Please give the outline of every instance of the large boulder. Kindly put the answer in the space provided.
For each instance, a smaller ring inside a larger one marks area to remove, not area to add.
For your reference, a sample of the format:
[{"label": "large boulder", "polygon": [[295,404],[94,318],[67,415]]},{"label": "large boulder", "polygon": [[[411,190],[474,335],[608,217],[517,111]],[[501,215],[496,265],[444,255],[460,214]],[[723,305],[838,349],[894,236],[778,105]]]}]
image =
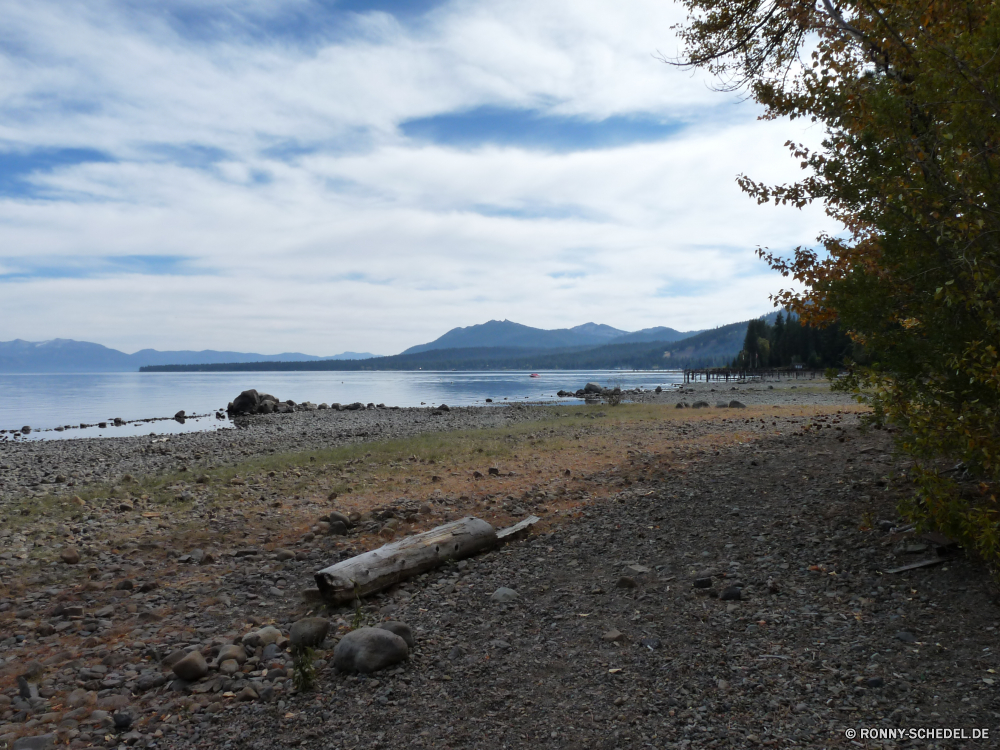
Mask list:
[{"label": "large boulder", "polygon": [[588,382],[585,386],[583,390],[585,394],[599,394],[603,393],[603,387],[598,384],[593,382]]},{"label": "large boulder", "polygon": [[403,638],[388,630],[378,628],[364,627],[350,632],[340,640],[334,650],[334,667],[343,672],[352,672],[371,673],[405,660],[408,656],[408,646]]},{"label": "large boulder", "polygon": [[250,389],[243,392],[233,400],[228,409],[231,414],[239,415],[256,413],[260,404],[260,396],[256,390]]},{"label": "large boulder", "polygon": [[398,621],[389,621],[379,624],[377,627],[395,634],[403,639],[409,648],[415,647],[415,640],[410,626],[405,623]]}]

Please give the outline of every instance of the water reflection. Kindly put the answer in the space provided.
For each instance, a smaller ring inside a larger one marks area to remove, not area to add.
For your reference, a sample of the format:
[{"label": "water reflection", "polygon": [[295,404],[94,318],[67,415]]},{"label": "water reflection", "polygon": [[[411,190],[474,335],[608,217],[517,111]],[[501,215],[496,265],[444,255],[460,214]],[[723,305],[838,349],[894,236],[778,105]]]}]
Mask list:
[{"label": "water reflection", "polygon": [[[682,380],[681,371],[542,371],[536,379],[527,372],[415,372],[241,373],[115,373],[81,374],[0,374],[0,388],[5,394],[0,410],[0,441],[25,424],[34,428],[28,439],[180,433],[197,430],[230,428],[232,424],[225,414],[226,405],[243,390],[252,388],[275,395],[280,400],[321,403],[383,403],[389,406],[466,406],[531,401],[579,402],[573,399],[558,399],[558,390],[575,391],[592,381],[608,387],[636,388],[672,387]],[[104,426],[80,428],[81,424]]]}]

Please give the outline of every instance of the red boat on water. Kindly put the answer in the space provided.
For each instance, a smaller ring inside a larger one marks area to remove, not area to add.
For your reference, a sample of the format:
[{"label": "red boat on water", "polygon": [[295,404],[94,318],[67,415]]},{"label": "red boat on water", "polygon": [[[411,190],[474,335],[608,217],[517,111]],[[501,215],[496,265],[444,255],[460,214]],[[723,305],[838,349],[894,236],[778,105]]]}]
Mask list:
[{"label": "red boat on water", "polygon": [[531,373],[529,377],[534,378],[540,378],[541,376],[537,373]]}]

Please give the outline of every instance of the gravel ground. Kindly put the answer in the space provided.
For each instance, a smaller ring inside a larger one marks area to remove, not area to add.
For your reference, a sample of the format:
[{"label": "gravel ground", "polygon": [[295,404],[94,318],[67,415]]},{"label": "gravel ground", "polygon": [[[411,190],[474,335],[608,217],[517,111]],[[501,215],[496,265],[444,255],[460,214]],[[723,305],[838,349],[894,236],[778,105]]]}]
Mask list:
[{"label": "gravel ground", "polygon": [[[474,480],[468,465],[445,467],[422,460],[390,466],[401,487],[418,480],[408,499],[375,493],[348,537],[324,536],[315,522],[330,476],[324,467],[290,466],[283,472],[234,478],[225,488],[182,482],[187,499],[176,511],[127,494],[95,500],[71,526],[39,519],[16,531],[0,530],[0,746],[32,734],[75,747],[239,748],[804,747],[990,747],[1000,735],[994,647],[1000,620],[996,590],[979,564],[900,529],[893,502],[908,489],[885,432],[862,433],[843,396],[785,383],[781,388],[705,385],[656,397],[667,409],[638,412],[631,423],[603,406],[560,415],[567,442],[546,443],[531,421],[553,416],[551,408],[360,413],[358,423],[315,412],[264,418],[237,447],[220,441],[220,433],[177,437],[183,448],[169,455],[142,453],[149,441],[117,451],[113,440],[3,445],[0,461],[18,467],[68,451],[104,451],[109,466],[94,481],[127,473],[175,471],[179,462],[208,464],[372,438],[375,424],[391,436],[485,424],[509,428],[517,471]],[[402,620],[411,626],[417,642],[405,663],[366,677],[342,674],[330,665],[332,645],[355,623],[352,608],[326,609],[310,590],[313,572],[384,542],[385,533],[411,533],[469,514],[503,526],[530,512],[542,515],[537,534],[496,551],[433,571],[372,598],[360,611],[364,621]],[[256,653],[235,675],[213,670],[196,683],[177,683],[168,665],[187,650],[212,655],[262,625],[271,624],[287,635],[293,622],[312,613],[329,618],[331,634],[316,655],[317,688],[302,694],[291,688],[289,655],[282,649]],[[848,740],[846,730],[955,728],[989,730],[994,740]],[[712,401],[710,409],[679,411],[670,405],[700,399]],[[518,598],[502,605],[490,597],[500,586],[514,589]],[[887,571],[926,558],[940,563],[897,574]],[[742,401],[748,410],[716,409],[722,395]],[[72,544],[84,553],[80,564],[59,562]],[[7,496],[23,502],[23,490],[6,488]],[[67,482],[44,487],[68,492]]]},{"label": "gravel ground", "polygon": [[[669,482],[637,487],[547,533],[409,583],[381,599],[377,615],[407,622],[415,631],[418,646],[402,668],[362,679],[323,669],[317,691],[267,704],[236,705],[216,717],[192,721],[170,745],[233,748],[307,747],[596,748],[627,747],[850,747],[845,730],[871,728],[986,728],[997,737],[1000,702],[994,682],[996,629],[1000,624],[995,592],[981,568],[959,555],[940,565],[894,575],[884,571],[933,553],[906,553],[918,546],[890,534],[858,529],[864,512],[893,519],[891,504],[875,497],[891,462],[882,434],[842,443],[824,431],[804,444],[777,437],[759,442],[751,456],[737,446]],[[864,747],[989,747],[991,741],[865,742]],[[489,597],[501,585],[520,593],[515,603],[500,605]]]},{"label": "gravel ground", "polygon": [[[76,494],[80,488],[117,482],[125,475],[147,476],[233,464],[251,458],[362,442],[383,441],[432,432],[497,427],[550,417],[553,405],[506,405],[494,407],[463,407],[444,412],[431,408],[383,409],[351,411],[308,411],[236,419],[237,429],[186,433],[168,436],[148,436],[0,442],[0,504],[15,497]],[[657,394],[651,391],[628,393],[628,399],[635,402],[673,405],[707,400],[714,409],[718,402],[736,399],[748,405],[803,405],[838,406],[852,403],[846,396],[830,392],[825,383],[805,380],[760,384],[723,385],[699,383]]]},{"label": "gravel ground", "polygon": [[257,457],[357,443],[397,439],[432,432],[499,427],[548,416],[548,409],[520,405],[494,408],[475,407],[457,408],[445,412],[427,408],[340,411],[322,410],[237,418],[235,429],[161,436],[121,437],[0,443],[0,504],[15,497],[76,494],[80,488],[120,481],[126,474],[137,477],[222,466]]}]

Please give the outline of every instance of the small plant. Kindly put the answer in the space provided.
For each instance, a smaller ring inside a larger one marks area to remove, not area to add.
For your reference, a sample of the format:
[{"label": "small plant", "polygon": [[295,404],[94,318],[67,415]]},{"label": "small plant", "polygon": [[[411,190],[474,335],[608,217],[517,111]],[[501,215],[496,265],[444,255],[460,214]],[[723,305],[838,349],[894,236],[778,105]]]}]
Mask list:
[{"label": "small plant", "polygon": [[863,512],[859,529],[863,531],[869,531],[873,529],[875,525],[875,517],[872,511],[868,510],[868,511]]},{"label": "small plant", "polygon": [[365,616],[362,609],[362,602],[360,598],[360,590],[356,582],[354,583],[355,603],[355,609],[350,628],[352,631],[372,624],[371,618]]},{"label": "small plant", "polygon": [[315,686],[316,680],[316,675],[314,663],[314,649],[307,647],[297,647],[293,652],[293,683],[297,691],[302,692],[306,692],[310,690]]}]

